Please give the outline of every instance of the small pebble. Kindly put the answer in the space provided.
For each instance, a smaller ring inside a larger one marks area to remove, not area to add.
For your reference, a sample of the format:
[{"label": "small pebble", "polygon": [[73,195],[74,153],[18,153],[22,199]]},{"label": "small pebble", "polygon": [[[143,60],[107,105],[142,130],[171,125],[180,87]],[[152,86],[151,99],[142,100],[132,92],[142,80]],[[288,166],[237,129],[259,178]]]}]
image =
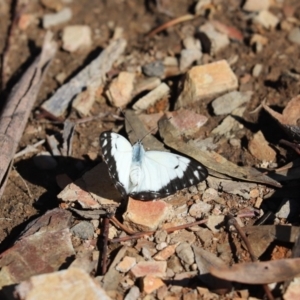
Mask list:
[{"label": "small pebble", "polygon": [[241,141],[242,140],[233,138],[229,140],[229,144],[234,147],[241,148]]},{"label": "small pebble", "polygon": [[300,45],[300,28],[298,27],[293,28],[289,33],[288,36],[288,40],[293,43]]},{"label": "small pebble", "polygon": [[281,204],[281,206],[279,210],[275,215],[276,217],[285,219],[289,219],[299,215],[299,211],[300,207],[299,202],[295,199],[284,199]]},{"label": "small pebble", "polygon": [[[211,42],[211,50],[210,52],[214,53],[214,54],[227,47],[230,43],[230,41],[227,35],[223,33],[217,31],[214,27],[210,22],[208,22],[199,27],[200,32],[203,32],[208,37]],[[204,42],[202,37],[202,40],[200,35],[201,43],[202,43]],[[202,45],[203,49],[204,47],[203,43]]]},{"label": "small pebble", "polygon": [[162,77],[164,74],[164,66],[163,62],[159,60],[159,61],[152,62],[147,64],[142,67],[142,70],[145,75],[149,77]]},{"label": "small pebble", "polygon": [[151,252],[150,251],[147,247],[142,247],[142,253],[143,257],[147,260],[150,260],[152,256]]},{"label": "small pebble", "polygon": [[90,26],[84,25],[69,25],[71,26],[66,26],[63,30],[62,35],[62,39],[63,43],[62,48],[67,51],[70,52],[75,52],[75,51],[83,49],[88,48],[92,45],[91,30]]},{"label": "small pebble", "polygon": [[204,212],[204,214],[209,212],[211,210],[212,206],[212,205],[209,204],[202,201],[198,202],[200,203],[196,203],[192,205],[189,211],[189,214],[194,217],[198,217],[199,218]]},{"label": "small pebble", "polygon": [[183,44],[186,50],[187,49],[201,50],[201,45],[199,40],[194,38],[195,37],[189,36],[187,37],[183,40]]},{"label": "small pebble", "polygon": [[268,11],[264,10],[262,11],[261,11],[254,17],[253,21],[261,25],[267,29],[274,29],[277,25],[279,23],[279,19],[275,15]]},{"label": "small pebble", "polygon": [[215,199],[219,197],[218,194],[218,193],[215,189],[211,188],[207,188],[209,189],[206,189],[202,196],[202,200],[206,202],[208,202]]},{"label": "small pebble", "polygon": [[232,112],[232,111],[245,103],[249,102],[251,98],[253,93],[251,92],[246,92],[232,91],[215,99],[212,103],[213,110],[215,115],[219,115],[228,114]]},{"label": "small pebble", "polygon": [[263,65],[261,64],[256,64],[253,69],[252,72],[252,76],[255,77],[259,77],[259,75],[260,75],[263,68]]},{"label": "small pebble", "polygon": [[156,249],[160,251],[161,250],[167,247],[168,245],[166,242],[162,242],[156,245]]},{"label": "small pebble", "polygon": [[168,234],[165,230],[160,230],[156,232],[155,235],[155,239],[156,243],[158,243],[165,242]]},{"label": "small pebble", "polygon": [[202,52],[198,49],[182,49],[180,55],[180,68],[181,72],[185,71],[186,70],[195,62],[200,60],[202,56]]}]

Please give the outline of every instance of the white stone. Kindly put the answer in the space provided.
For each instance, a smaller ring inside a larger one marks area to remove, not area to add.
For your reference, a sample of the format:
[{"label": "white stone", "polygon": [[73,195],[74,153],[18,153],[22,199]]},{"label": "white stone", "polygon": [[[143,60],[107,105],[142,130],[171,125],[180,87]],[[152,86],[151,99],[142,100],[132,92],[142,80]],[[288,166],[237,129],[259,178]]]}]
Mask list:
[{"label": "white stone", "polygon": [[183,44],[186,50],[187,49],[201,50],[201,44],[199,40],[194,38],[195,37],[189,36],[187,37],[183,40]]},{"label": "white stone", "polygon": [[209,22],[207,22],[199,28],[201,32],[204,32],[210,40],[212,44],[211,51],[212,53],[216,53],[229,45],[230,41],[227,35],[223,33],[216,31],[213,25]]},{"label": "white stone", "polygon": [[90,26],[84,25],[69,25],[71,26],[66,26],[63,30],[62,35],[62,39],[63,43],[62,48],[67,51],[72,52],[79,50],[79,49],[88,48],[92,45],[91,30]]},{"label": "white stone", "polygon": [[244,92],[233,91],[219,97],[212,102],[212,106],[215,114],[218,115],[228,114],[238,107],[250,101],[253,92],[248,92],[250,91]]},{"label": "white stone", "polygon": [[164,83],[161,83],[159,86],[147,94],[143,97],[138,100],[133,106],[134,109],[137,110],[146,110],[149,106],[153,105],[159,100],[169,95],[170,89],[168,85]]},{"label": "white stone", "polygon": [[70,8],[65,8],[60,11],[56,13],[52,14],[45,14],[43,17],[42,24],[43,22],[43,27],[47,29],[53,26],[59,25],[68,21],[72,18],[72,12]]},{"label": "white stone", "polygon": [[256,64],[253,68],[252,73],[253,77],[259,77],[259,75],[260,75],[263,68],[263,65],[261,64]]},{"label": "white stone", "polygon": [[268,11],[264,10],[262,11],[260,11],[257,16],[254,17],[253,21],[263,26],[264,28],[269,29],[274,29],[277,25],[279,22],[279,20],[275,15]]},{"label": "white stone", "polygon": [[194,62],[200,60],[202,56],[202,52],[198,49],[183,49],[182,51],[181,49],[180,62],[180,69],[182,72],[189,68]]}]

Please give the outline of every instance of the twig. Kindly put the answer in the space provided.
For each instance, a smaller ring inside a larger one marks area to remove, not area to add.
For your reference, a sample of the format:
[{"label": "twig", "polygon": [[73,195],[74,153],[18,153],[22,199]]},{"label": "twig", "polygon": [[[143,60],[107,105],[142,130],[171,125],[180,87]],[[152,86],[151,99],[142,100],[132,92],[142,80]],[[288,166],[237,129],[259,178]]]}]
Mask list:
[{"label": "twig", "polygon": [[15,154],[14,159],[18,158],[19,157],[29,153],[32,152],[39,151],[36,148],[41,145],[45,143],[45,139],[43,139],[36,143],[35,144],[26,146],[27,147]]},{"label": "twig", "polygon": [[158,33],[172,26],[186,21],[192,20],[197,16],[195,16],[191,14],[187,14],[174,19],[165,23],[153,30],[145,36],[150,37],[152,37]]},{"label": "twig", "polygon": [[[233,225],[239,234],[246,246],[251,258],[252,262],[258,261],[257,260],[257,258],[254,253],[251,245],[249,242],[249,241],[245,234],[239,225],[236,220],[233,216],[229,215],[228,218],[229,218],[228,223],[229,225]],[[274,298],[268,286],[269,285],[264,284],[262,285],[267,296],[269,300],[274,300]]]},{"label": "twig", "polygon": [[97,116],[88,117],[80,119],[79,119],[75,121],[76,124],[80,124],[92,121],[99,119],[103,117],[105,117],[109,114],[107,113],[101,113]]},{"label": "twig", "polygon": [[21,179],[25,186],[27,190],[27,192],[30,198],[33,199],[33,196],[26,182],[18,172],[14,166],[11,168],[13,168]]},{"label": "twig", "polygon": [[[108,241],[111,243],[114,243],[126,241],[134,239],[137,239],[141,237],[155,234],[158,231],[156,230],[153,231],[139,232],[138,232],[130,236],[120,237],[122,238],[116,238]],[[202,220],[191,223],[181,225],[165,229],[166,232],[172,232],[178,230],[184,229],[197,225],[203,224],[207,222],[207,219],[203,220]]]},{"label": "twig", "polygon": [[290,142],[283,139],[282,139],[278,142],[281,144],[289,147],[293,149],[296,153],[300,155],[300,145],[295,143]]},{"label": "twig", "polygon": [[47,32],[45,36],[44,42],[41,53],[25,72],[21,78],[11,91],[1,112],[0,119],[0,183],[0,198],[4,191],[6,180],[9,174],[11,162],[14,158],[15,153],[34,103],[38,94],[42,81],[56,52],[57,46],[53,39],[51,32]]},{"label": "twig", "polygon": [[103,220],[103,241],[102,256],[101,271],[102,275],[106,274],[107,268],[107,252],[109,229],[109,217],[105,217]]},{"label": "twig", "polygon": [[1,58],[2,67],[1,72],[1,79],[0,88],[2,91],[7,81],[7,77],[6,79],[7,73],[6,73],[8,62],[8,53],[10,49],[12,39],[13,35],[13,32],[17,24],[19,17],[26,7],[24,3],[20,6],[18,0],[16,0],[13,6],[13,10],[11,18],[12,21],[8,29],[7,35],[6,39],[5,44]]},{"label": "twig", "polygon": [[230,215],[228,215],[229,220],[228,221],[228,225],[233,225],[241,237],[246,246],[251,258],[251,259],[253,262],[257,260],[257,257],[255,256],[250,243],[245,234],[239,225],[234,217]]},{"label": "twig", "polygon": [[128,234],[133,235],[131,234],[135,234],[135,232],[130,229],[129,228],[125,226],[117,220],[115,216],[112,216],[110,219],[111,222],[118,227],[124,231]]}]

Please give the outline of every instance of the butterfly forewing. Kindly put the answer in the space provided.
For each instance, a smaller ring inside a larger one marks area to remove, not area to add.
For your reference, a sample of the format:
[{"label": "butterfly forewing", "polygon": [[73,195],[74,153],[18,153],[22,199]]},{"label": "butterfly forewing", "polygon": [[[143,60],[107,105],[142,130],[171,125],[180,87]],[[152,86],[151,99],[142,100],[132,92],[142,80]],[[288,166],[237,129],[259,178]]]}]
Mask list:
[{"label": "butterfly forewing", "polygon": [[103,157],[108,167],[109,173],[115,185],[124,198],[128,193],[129,179],[130,169],[132,157],[132,147],[130,143],[122,136],[118,134],[111,132],[103,132],[100,137],[100,143],[102,150]]}]

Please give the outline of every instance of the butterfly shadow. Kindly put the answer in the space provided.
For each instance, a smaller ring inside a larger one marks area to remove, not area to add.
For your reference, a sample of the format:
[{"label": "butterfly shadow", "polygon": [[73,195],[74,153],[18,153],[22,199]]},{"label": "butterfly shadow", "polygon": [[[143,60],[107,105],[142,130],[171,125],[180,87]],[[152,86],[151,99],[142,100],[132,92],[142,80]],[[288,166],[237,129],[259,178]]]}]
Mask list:
[{"label": "butterfly shadow", "polygon": [[[33,157],[27,159],[23,159],[15,164],[15,169],[23,179],[31,184],[27,187],[30,191],[32,185],[36,186],[38,191],[35,193],[40,195],[33,199],[33,205],[37,210],[42,212],[57,207],[59,203],[57,196],[68,183],[76,181],[77,179],[81,177],[97,163],[97,161],[91,161],[87,160],[61,156],[50,157],[50,159],[54,165],[48,169],[46,167],[49,160],[49,156],[40,155],[37,159]],[[25,191],[24,185],[20,181],[19,186]],[[83,185],[79,187],[86,191],[85,185]],[[40,190],[45,190],[42,194]],[[62,175],[64,175],[64,179],[62,179]]]}]

